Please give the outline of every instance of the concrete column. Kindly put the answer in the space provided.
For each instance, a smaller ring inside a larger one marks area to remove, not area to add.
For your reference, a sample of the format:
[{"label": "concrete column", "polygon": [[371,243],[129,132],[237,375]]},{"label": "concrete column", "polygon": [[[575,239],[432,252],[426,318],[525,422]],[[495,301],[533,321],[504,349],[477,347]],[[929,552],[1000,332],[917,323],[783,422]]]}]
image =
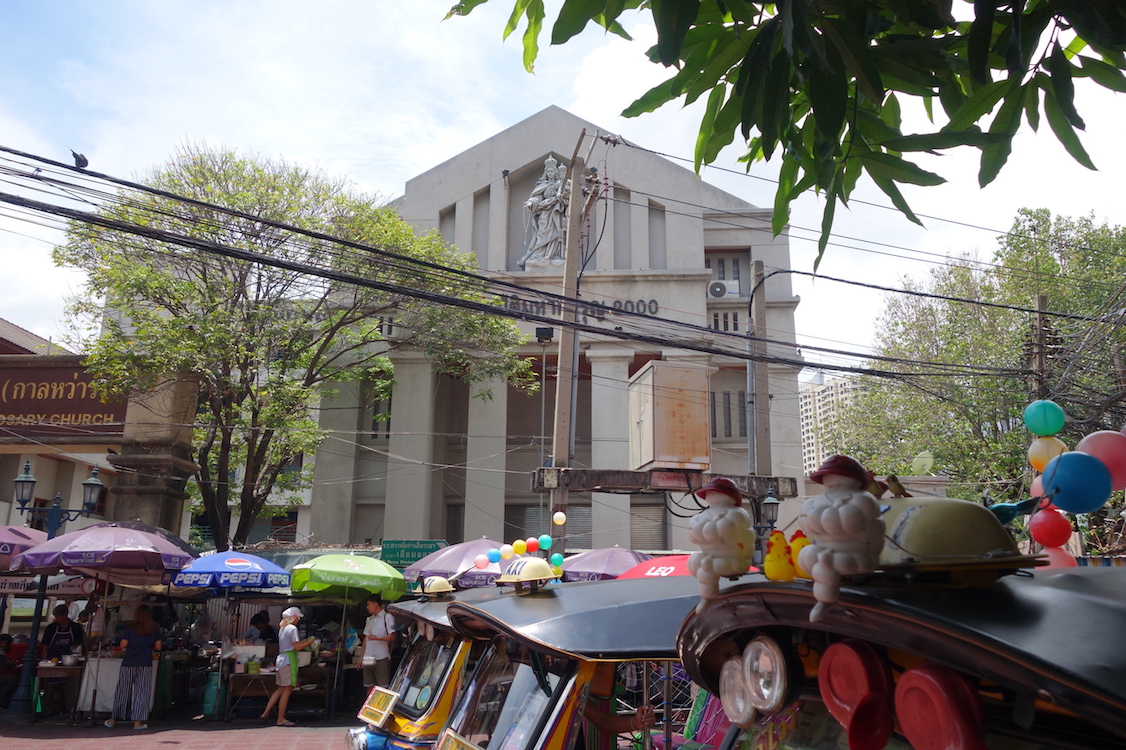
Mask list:
[{"label": "concrete column", "polygon": [[507,271],[508,223],[508,186],[504,180],[496,180],[490,187],[488,248],[479,250],[478,255],[479,264],[483,269],[489,271]]},{"label": "concrete column", "polygon": [[[592,469],[629,469],[629,402],[627,395],[629,368],[634,356],[633,349],[625,349],[618,345],[593,345],[584,353],[591,365],[591,455]],[[594,492],[592,496],[592,547],[597,548],[610,547],[616,544],[627,549],[631,544],[630,495]]]},{"label": "concrete column", "polygon": [[320,415],[320,426],[332,433],[318,448],[314,468],[314,481],[311,504],[313,510],[309,531],[317,542],[328,544],[342,544],[350,541],[356,487],[355,480],[360,436],[362,428],[361,421],[368,413],[363,404],[362,387],[358,382],[333,384],[335,397],[323,399]]},{"label": "concrete column", "polygon": [[433,430],[437,379],[430,362],[424,356],[412,354],[392,355],[394,366],[394,380],[392,398],[392,433],[389,443],[388,473],[384,529],[386,539],[432,539],[435,439]]},{"label": "concrete column", "polygon": [[[495,540],[505,540],[504,518],[506,495],[507,434],[508,385],[503,379],[494,379],[480,386],[491,390],[493,397],[489,401],[470,397],[468,409],[468,430],[466,456],[465,519],[464,537],[467,541],[485,536]],[[476,391],[479,386],[473,385],[470,390]]]},{"label": "concrete column", "polygon": [[459,199],[456,204],[455,215],[454,243],[459,251],[466,253],[474,251],[473,240],[474,197],[472,193]]},{"label": "concrete column", "polygon": [[631,241],[631,269],[648,269],[653,267],[650,257],[649,205],[647,196],[635,193],[631,193],[632,210],[630,211]]}]

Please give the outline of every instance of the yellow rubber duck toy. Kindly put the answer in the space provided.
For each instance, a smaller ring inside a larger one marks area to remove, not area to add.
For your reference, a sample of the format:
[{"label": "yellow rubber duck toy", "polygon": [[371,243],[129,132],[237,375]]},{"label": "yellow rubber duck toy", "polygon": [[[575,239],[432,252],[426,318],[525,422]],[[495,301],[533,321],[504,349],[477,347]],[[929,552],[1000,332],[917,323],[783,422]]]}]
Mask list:
[{"label": "yellow rubber duck toy", "polygon": [[795,574],[795,567],[792,560],[790,547],[786,543],[784,532],[776,531],[771,534],[763,564],[764,575],[770,580],[781,581],[793,581]]},{"label": "yellow rubber duck toy", "polygon": [[812,543],[802,530],[797,529],[789,541],[789,546],[791,553],[791,558],[795,568],[795,576],[799,578],[812,579],[812,576],[798,564],[798,560],[801,549]]}]

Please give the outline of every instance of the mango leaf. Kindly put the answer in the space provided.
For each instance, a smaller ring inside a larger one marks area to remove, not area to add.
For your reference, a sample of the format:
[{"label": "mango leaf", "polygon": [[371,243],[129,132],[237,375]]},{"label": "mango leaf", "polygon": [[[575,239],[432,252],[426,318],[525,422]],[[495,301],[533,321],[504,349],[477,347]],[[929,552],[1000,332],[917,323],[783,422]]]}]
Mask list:
[{"label": "mango leaf", "polygon": [[961,131],[941,131],[936,133],[922,134],[914,134],[889,138],[878,143],[886,149],[901,152],[928,151],[940,150],[964,146],[975,146],[980,147],[1000,142],[1011,137],[1006,134],[984,133],[975,128]]},{"label": "mango leaf", "polygon": [[553,26],[551,40],[551,44],[562,44],[581,32],[592,19],[604,11],[606,3],[602,0],[572,0],[564,3]]},{"label": "mango leaf", "polygon": [[846,25],[830,17],[822,17],[818,25],[837,50],[860,90],[872,101],[878,103],[883,101],[883,86],[878,68],[870,50],[855,37]]},{"label": "mango leaf", "polygon": [[969,68],[975,80],[983,84],[987,84],[991,82],[989,70],[989,56],[993,38],[995,10],[994,0],[974,0],[975,19],[972,23],[967,38],[967,55]]},{"label": "mango leaf", "polygon": [[1079,59],[1084,73],[1101,86],[1108,89],[1119,92],[1126,92],[1126,79],[1121,70],[1101,60],[1081,56]]},{"label": "mango leaf", "polygon": [[626,108],[622,113],[623,117],[635,117],[645,113],[652,112],[667,103],[680,98],[680,93],[673,93],[674,79],[669,79],[655,86],[645,93]]},{"label": "mango leaf", "polygon": [[522,39],[524,49],[523,58],[525,69],[529,72],[533,72],[535,61],[538,55],[538,39],[542,28],[545,15],[543,0],[528,0],[526,16],[528,24]]},{"label": "mango leaf", "polygon": [[913,212],[909,206],[895,182],[888,178],[870,173],[870,176],[873,181],[889,198],[895,207],[911,221],[923,227],[923,224]]},{"label": "mango leaf", "polygon": [[825,197],[826,202],[823,211],[821,234],[818,240],[818,252],[813,265],[813,271],[816,272],[822,259],[823,259],[828,240],[831,235],[831,231],[836,205],[836,197],[835,192],[828,191]]},{"label": "mango leaf", "polygon": [[989,113],[1002,98],[1011,85],[1008,81],[998,81],[982,87],[962,103],[958,109],[951,117],[949,122],[944,126],[943,130],[959,131],[964,130],[978,122],[985,114]]},{"label": "mango leaf", "polygon": [[[1038,130],[1039,120],[1039,86],[1031,83],[1026,88],[1024,105],[1026,121],[1034,132]],[[1036,74],[1040,77],[1044,74]]]},{"label": "mango leaf", "polygon": [[873,151],[858,155],[864,164],[865,169],[870,175],[883,177],[899,182],[927,186],[932,186],[944,183],[945,179],[938,175],[923,169],[914,164],[894,155]]},{"label": "mango leaf", "polygon": [[1096,170],[1096,168],[1079,140],[1077,135],[1071,126],[1070,121],[1062,110],[1053,91],[1045,89],[1044,106],[1046,118],[1054,134],[1072,157],[1082,165],[1091,170]]},{"label": "mango leaf", "polygon": [[1074,104],[1074,85],[1071,73],[1071,65],[1067,58],[1065,53],[1057,41],[1049,58],[1049,68],[1051,75],[1053,87],[1053,96],[1057,105],[1072,126],[1085,130],[1085,124],[1075,109]]},{"label": "mango leaf", "polygon": [[679,58],[682,42],[696,19],[700,8],[700,0],[651,0],[652,13],[658,32],[657,48],[660,61],[666,65],[674,65]]},{"label": "mango leaf", "polygon": [[994,180],[1011,153],[1011,140],[1018,127],[1024,96],[1019,80],[1007,85],[1009,89],[990,127],[989,133],[1008,135],[999,142],[984,147],[982,151],[981,165],[979,169],[979,186],[984,187]]},{"label": "mango leaf", "polygon": [[772,230],[776,237],[790,220],[790,206],[792,199],[792,193],[798,169],[798,160],[788,155],[783,157],[783,159],[779,174],[778,186],[775,193],[772,221]]},{"label": "mango leaf", "polygon": [[715,133],[715,125],[717,116],[726,97],[726,85],[713,88],[709,96],[705,110],[697,136],[696,146],[694,152],[694,165],[697,172],[701,170],[707,152],[707,148]]}]

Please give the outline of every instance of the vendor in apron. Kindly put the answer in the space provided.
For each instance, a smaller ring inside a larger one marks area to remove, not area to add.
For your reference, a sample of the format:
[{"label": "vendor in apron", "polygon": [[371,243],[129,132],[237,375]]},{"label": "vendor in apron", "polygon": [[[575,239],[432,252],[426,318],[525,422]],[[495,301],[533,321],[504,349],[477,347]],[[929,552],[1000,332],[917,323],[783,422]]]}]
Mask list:
[{"label": "vendor in apron", "polygon": [[[69,608],[61,603],[53,609],[54,621],[47,625],[41,644],[45,647],[47,659],[57,659],[75,652],[75,648],[84,646],[85,640],[82,625],[69,619]],[[72,710],[76,703],[79,681],[68,677],[52,677],[45,681],[53,683],[66,683],[64,691],[67,712]]]},{"label": "vendor in apron", "polygon": [[290,696],[297,682],[298,667],[297,652],[304,649],[315,641],[314,637],[299,641],[296,623],[303,617],[298,607],[290,607],[283,611],[278,635],[279,653],[276,659],[276,681],[277,687],[271,695],[261,718],[267,721],[276,703],[278,710],[276,725],[290,727],[295,725],[285,717]]}]

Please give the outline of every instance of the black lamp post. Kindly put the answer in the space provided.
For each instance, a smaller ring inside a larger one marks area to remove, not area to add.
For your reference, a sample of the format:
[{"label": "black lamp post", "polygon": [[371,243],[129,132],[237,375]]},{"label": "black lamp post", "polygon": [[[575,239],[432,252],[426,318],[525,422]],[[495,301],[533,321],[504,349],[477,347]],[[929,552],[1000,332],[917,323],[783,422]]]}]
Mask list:
[{"label": "black lamp post", "polygon": [[[104,484],[97,478],[98,468],[94,466],[90,477],[83,482],[83,507],[79,510],[69,510],[62,507],[64,500],[61,493],[57,493],[51,507],[29,507],[34,497],[34,489],[37,481],[30,473],[30,461],[26,461],[22,474],[15,478],[15,499],[19,506],[20,513],[45,522],[48,539],[54,538],[63,522],[90,516],[105,490]],[[37,651],[43,604],[46,597],[47,574],[40,577],[28,648],[25,653],[17,687],[12,696],[7,714],[12,718],[32,719],[34,715],[34,702],[30,685],[38,662]]]},{"label": "black lamp post", "polygon": [[756,549],[756,563],[761,563],[770,534],[774,531],[778,518],[779,508],[781,503],[774,495],[773,487],[769,487],[765,497],[755,503],[756,517],[754,527],[758,540],[758,549]]}]

